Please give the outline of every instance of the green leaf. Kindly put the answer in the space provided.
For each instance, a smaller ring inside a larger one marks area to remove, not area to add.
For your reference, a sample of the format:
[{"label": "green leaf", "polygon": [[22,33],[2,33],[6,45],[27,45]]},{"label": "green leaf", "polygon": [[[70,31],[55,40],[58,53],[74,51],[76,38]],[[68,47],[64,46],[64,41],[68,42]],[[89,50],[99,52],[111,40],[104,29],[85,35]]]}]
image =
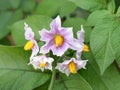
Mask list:
[{"label": "green leaf", "polygon": [[17,9],[20,3],[20,0],[9,0],[9,2],[11,6],[11,7],[15,9],[16,7]]},{"label": "green leaf", "polygon": [[110,2],[108,4],[108,9],[113,15],[115,11],[115,4],[114,0],[110,0]]},{"label": "green leaf", "polygon": [[0,15],[0,21],[3,21],[1,22],[0,23],[0,39],[7,35],[9,32],[10,31],[9,26],[10,25],[14,22],[20,19],[22,15],[22,12],[19,10],[13,13],[11,12],[2,12]]},{"label": "green leaf", "polygon": [[90,36],[90,31],[91,33],[90,29],[91,28],[86,26],[86,21],[82,18],[68,18],[63,24],[63,26],[67,27],[71,27],[72,25],[73,29],[73,31],[75,38],[77,34],[77,30],[78,31],[81,29],[81,25],[83,25],[85,32],[85,41],[86,43],[89,42]]},{"label": "green leaf", "polygon": [[65,0],[42,0],[36,9],[35,13],[37,14],[46,15],[52,17],[50,16],[54,16],[59,12],[59,8],[66,2],[68,1]]},{"label": "green leaf", "polygon": [[15,9],[18,8],[19,4],[20,4],[20,0],[0,0],[0,10]]},{"label": "green leaf", "polygon": [[3,21],[1,22],[0,23],[0,40],[2,38],[9,33],[9,30],[7,29],[7,25],[12,15],[12,13],[10,12],[4,12],[0,14],[0,21]]},{"label": "green leaf", "polygon": [[24,44],[28,41],[26,40],[25,39],[24,32],[25,34],[24,26],[24,22],[26,22],[32,29],[35,34],[35,39],[39,40],[40,38],[40,36],[38,32],[39,31],[44,28],[49,29],[49,25],[51,21],[51,18],[45,16],[33,15],[34,16],[30,16],[25,19],[26,20],[22,20],[18,22],[17,22],[14,24],[13,25],[11,28],[12,31],[11,31],[13,39],[16,45],[21,46],[26,45]]},{"label": "green leaf", "polygon": [[48,90],[48,87],[50,82],[48,81],[42,85],[41,86],[34,89],[32,90]]},{"label": "green leaf", "polygon": [[119,18],[120,14],[120,7],[119,7],[116,13],[116,17],[117,15]]},{"label": "green leaf", "polygon": [[9,8],[10,6],[9,1],[7,0],[1,0],[0,3],[0,10],[5,10]]},{"label": "green leaf", "polygon": [[87,59],[89,60],[87,64],[87,68],[86,66],[87,69],[80,72],[80,73],[86,80],[91,86],[93,89],[94,90],[119,90],[120,86],[120,76],[114,65],[112,65],[105,71],[103,75],[100,74],[99,69],[96,63],[94,58],[92,57],[94,57],[91,53],[92,52],[87,53],[86,55],[86,53],[82,55],[86,58],[83,59]]},{"label": "green leaf", "polygon": [[62,75],[61,76],[60,80],[56,81],[54,85],[54,89],[52,90],[92,90],[91,86],[82,78],[79,74],[71,75],[69,77],[65,75],[60,74]]},{"label": "green leaf", "polygon": [[85,9],[86,10],[92,11],[100,9],[106,7],[104,6],[105,4],[105,0],[68,0],[74,2],[75,4],[81,8]]},{"label": "green leaf", "polygon": [[76,8],[77,6],[73,3],[71,2],[67,2],[65,3],[60,7],[59,12],[60,16],[63,17],[68,15],[73,12]]},{"label": "green leaf", "polygon": [[83,25],[87,22],[82,18],[79,18],[75,17],[77,18],[68,18],[68,19],[64,21],[63,26],[68,27],[73,27],[74,31],[74,33],[75,35],[77,31],[80,30],[81,25]]},{"label": "green leaf", "polygon": [[93,54],[97,62],[97,63],[99,66],[101,73],[102,75],[103,73],[106,69],[114,60],[115,58],[112,46],[111,45],[111,37],[112,33],[115,29],[115,28],[119,26],[119,23],[115,17],[111,15],[110,15],[108,16],[107,16],[104,18],[98,21],[94,29],[92,30],[91,35],[90,42],[91,40],[90,44]]},{"label": "green leaf", "polygon": [[87,25],[94,26],[95,26],[97,22],[105,17],[110,14],[110,12],[106,10],[97,10],[93,12],[92,12],[87,19]]},{"label": "green leaf", "polygon": [[24,47],[10,47],[0,46],[0,73],[1,71],[0,76],[0,89],[3,90],[18,90],[16,89],[23,90],[31,90],[45,83],[50,77],[50,75],[49,74],[40,72],[41,71],[34,70],[32,66],[28,65],[29,61],[30,54],[24,51],[23,48]]},{"label": "green leaf", "polygon": [[112,35],[111,42],[113,49],[115,53],[115,57],[117,61],[119,64],[120,66],[120,26],[116,28]]},{"label": "green leaf", "polygon": [[21,9],[25,12],[32,12],[34,10],[35,6],[36,5],[35,0],[21,0]]},{"label": "green leaf", "polygon": [[10,26],[11,25],[15,22],[21,19],[23,14],[22,15],[22,11],[21,10],[17,10],[13,13],[12,14],[9,21],[8,22],[8,29]]}]

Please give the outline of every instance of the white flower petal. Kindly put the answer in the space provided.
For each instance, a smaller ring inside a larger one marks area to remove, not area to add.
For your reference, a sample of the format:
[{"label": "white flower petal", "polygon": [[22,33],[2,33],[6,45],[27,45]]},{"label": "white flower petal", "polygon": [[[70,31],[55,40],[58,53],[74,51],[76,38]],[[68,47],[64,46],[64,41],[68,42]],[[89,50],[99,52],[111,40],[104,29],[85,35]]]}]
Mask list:
[{"label": "white flower petal", "polygon": [[48,69],[52,71],[52,65],[51,64],[47,64],[45,68],[46,69]]},{"label": "white flower petal", "polygon": [[[41,56],[37,56],[33,57],[29,64],[34,65],[32,66],[36,69],[41,69],[43,72],[45,68],[46,69],[52,70],[52,62],[55,60],[53,58],[47,57],[44,55],[39,55]],[[46,62],[46,66],[45,67],[41,67],[40,64],[43,63],[45,64]]]},{"label": "white flower petal", "polygon": [[30,57],[30,62],[34,56],[36,56],[39,51],[39,47],[36,41],[34,40],[32,40],[34,44],[34,47],[32,49],[32,53]]},{"label": "white flower petal", "polygon": [[75,40],[71,43],[70,48],[77,51],[82,52],[82,51],[84,47],[84,43],[82,43],[77,39],[73,39]]},{"label": "white flower petal", "polygon": [[76,58],[79,59],[81,58],[81,52],[76,52]]},{"label": "white flower petal", "polygon": [[85,67],[87,63],[88,60],[76,60],[77,70],[82,69],[80,68],[87,69]]},{"label": "white flower petal", "polygon": [[62,63],[64,63],[65,62],[61,63],[57,63],[57,66],[54,68],[57,69],[61,72],[66,74],[68,77],[70,73],[67,63],[66,65]]},{"label": "white flower petal", "polygon": [[81,30],[77,32],[77,37],[78,39],[81,43],[84,42],[84,34],[85,32],[83,28],[83,25],[81,25]]},{"label": "white flower petal", "polygon": [[57,31],[54,29],[57,29],[61,27],[61,21],[60,16],[57,16],[50,24],[50,26],[54,33],[55,32]]},{"label": "white flower petal", "polygon": [[40,68],[42,72],[44,72],[44,68]]},{"label": "white flower petal", "polygon": [[26,40],[33,40],[34,38],[34,33],[30,27],[29,28],[28,24],[24,23],[25,27],[24,25],[25,32],[25,36]]},{"label": "white flower petal", "polygon": [[70,73],[69,67],[69,64],[70,62],[74,62],[76,66],[76,70],[80,70],[78,69],[84,68],[85,69],[86,64],[88,60],[77,60],[74,58],[69,59],[71,60],[65,60],[65,61],[61,63],[57,63],[57,66],[54,68],[57,69],[61,72],[66,74],[68,77]]}]

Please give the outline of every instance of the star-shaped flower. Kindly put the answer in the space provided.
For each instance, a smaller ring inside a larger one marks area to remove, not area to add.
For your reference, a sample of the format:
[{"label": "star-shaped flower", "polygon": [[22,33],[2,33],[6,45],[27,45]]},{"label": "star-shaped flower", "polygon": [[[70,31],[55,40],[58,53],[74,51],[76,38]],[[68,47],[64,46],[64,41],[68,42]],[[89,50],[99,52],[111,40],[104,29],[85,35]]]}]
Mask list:
[{"label": "star-shaped flower", "polygon": [[46,55],[39,55],[41,56],[37,56],[33,57],[29,64],[34,65],[32,66],[36,69],[41,69],[41,71],[44,71],[44,69],[48,69],[52,71],[52,62],[55,60],[53,58],[45,56]]},{"label": "star-shaped flower", "polygon": [[88,60],[77,60],[74,58],[69,59],[71,60],[65,60],[65,61],[61,63],[57,63],[57,66],[55,68],[59,70],[60,72],[65,73],[68,77],[70,73],[77,73],[78,70],[82,68],[86,69],[85,68],[86,64]]},{"label": "star-shaped flower", "polygon": [[65,28],[61,27],[61,21],[59,16],[58,16],[51,22],[50,26],[51,30],[49,31],[45,29],[43,29],[39,32],[41,37],[41,39],[39,40],[47,42],[46,43],[45,45],[41,47],[40,52],[40,53],[45,54],[49,52],[51,49],[53,53],[53,54],[58,56],[62,56],[67,50],[70,46],[70,43],[74,42],[73,41],[73,33],[72,28]]}]

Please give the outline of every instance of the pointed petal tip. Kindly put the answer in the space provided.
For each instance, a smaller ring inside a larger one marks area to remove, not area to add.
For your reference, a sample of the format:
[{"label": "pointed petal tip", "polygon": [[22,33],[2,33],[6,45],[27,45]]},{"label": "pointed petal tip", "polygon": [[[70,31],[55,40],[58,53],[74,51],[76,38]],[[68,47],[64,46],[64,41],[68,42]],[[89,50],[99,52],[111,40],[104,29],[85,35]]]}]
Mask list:
[{"label": "pointed petal tip", "polygon": [[81,28],[83,28],[83,25],[81,25]]},{"label": "pointed petal tip", "polygon": [[56,15],[58,16],[55,18],[59,19],[58,18],[60,19],[60,15]]},{"label": "pointed petal tip", "polygon": [[82,24],[81,27],[81,31],[85,32]]},{"label": "pointed petal tip", "polygon": [[25,28],[29,27],[27,23],[25,22],[24,21],[24,26]]},{"label": "pointed petal tip", "polygon": [[25,27],[27,24],[25,21],[24,23]]}]

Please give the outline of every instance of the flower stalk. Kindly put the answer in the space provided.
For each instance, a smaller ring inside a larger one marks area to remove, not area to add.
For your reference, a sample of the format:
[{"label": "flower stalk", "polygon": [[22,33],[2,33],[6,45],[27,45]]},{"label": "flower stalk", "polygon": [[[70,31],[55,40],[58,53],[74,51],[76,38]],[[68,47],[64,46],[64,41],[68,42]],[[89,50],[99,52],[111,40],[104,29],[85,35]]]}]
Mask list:
[{"label": "flower stalk", "polygon": [[49,84],[48,90],[53,90],[54,82],[55,82],[56,72],[55,67],[53,67],[52,78],[51,76],[50,86]]}]

